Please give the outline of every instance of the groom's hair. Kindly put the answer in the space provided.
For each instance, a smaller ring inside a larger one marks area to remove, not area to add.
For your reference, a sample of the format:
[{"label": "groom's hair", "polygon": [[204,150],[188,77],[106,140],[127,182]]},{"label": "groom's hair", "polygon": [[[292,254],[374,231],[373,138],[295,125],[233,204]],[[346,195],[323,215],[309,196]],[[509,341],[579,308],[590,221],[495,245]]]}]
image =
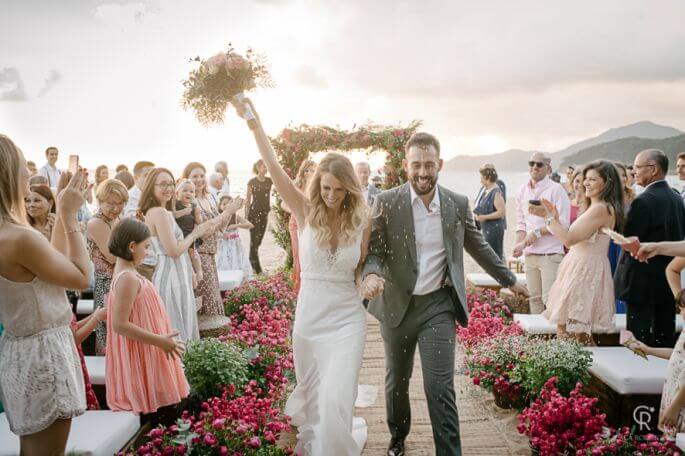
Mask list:
[{"label": "groom's hair", "polygon": [[409,139],[405,145],[405,153],[407,153],[411,147],[416,146],[422,148],[426,148],[430,146],[433,146],[437,152],[439,159],[440,155],[440,144],[437,138],[429,133],[421,132],[415,132]]}]

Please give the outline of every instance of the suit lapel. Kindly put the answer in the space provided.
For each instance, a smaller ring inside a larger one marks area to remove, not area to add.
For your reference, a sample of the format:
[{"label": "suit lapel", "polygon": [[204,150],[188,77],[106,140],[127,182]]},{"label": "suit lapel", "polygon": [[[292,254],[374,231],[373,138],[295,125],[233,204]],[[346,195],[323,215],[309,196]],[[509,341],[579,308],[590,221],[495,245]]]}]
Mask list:
[{"label": "suit lapel", "polygon": [[455,225],[454,221],[456,212],[452,199],[447,196],[440,185],[438,188],[440,199],[443,240],[448,257],[453,253],[453,242]]},{"label": "suit lapel", "polygon": [[417,264],[416,251],[416,240],[412,206],[411,203],[411,193],[409,189],[410,184],[406,183],[400,192],[398,205],[400,214],[400,223],[402,223],[402,229],[404,237],[404,241],[415,266]]}]

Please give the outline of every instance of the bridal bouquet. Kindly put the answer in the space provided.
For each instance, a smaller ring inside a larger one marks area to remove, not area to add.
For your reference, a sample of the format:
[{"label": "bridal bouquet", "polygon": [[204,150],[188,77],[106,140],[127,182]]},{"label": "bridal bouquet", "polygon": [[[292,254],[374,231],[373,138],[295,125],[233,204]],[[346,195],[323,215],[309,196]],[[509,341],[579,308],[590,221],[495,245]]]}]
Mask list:
[{"label": "bridal bouquet", "polygon": [[[258,87],[272,87],[273,83],[264,57],[255,53],[249,48],[243,56],[236,53],[229,43],[228,51],[217,54],[207,59],[196,57],[190,60],[200,63],[199,67],[191,71],[188,78],[182,82],[185,89],[182,100],[184,109],[192,108],[201,124],[205,126],[223,123],[227,103],[242,103],[245,97],[244,92],[253,90]],[[254,118],[248,108],[245,117],[248,121]]]}]

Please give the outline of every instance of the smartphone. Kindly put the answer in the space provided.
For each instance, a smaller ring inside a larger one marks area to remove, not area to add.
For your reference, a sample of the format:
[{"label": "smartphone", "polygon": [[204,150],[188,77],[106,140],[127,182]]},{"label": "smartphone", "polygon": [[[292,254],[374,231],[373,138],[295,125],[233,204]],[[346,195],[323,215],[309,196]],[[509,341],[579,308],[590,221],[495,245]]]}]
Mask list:
[{"label": "smartphone", "polygon": [[73,175],[77,173],[79,169],[79,156],[77,155],[70,155],[69,158],[68,171]]},{"label": "smartphone", "polygon": [[529,200],[529,204],[537,206],[539,206],[541,205],[541,201],[539,200],[535,200],[535,199],[533,200]]}]

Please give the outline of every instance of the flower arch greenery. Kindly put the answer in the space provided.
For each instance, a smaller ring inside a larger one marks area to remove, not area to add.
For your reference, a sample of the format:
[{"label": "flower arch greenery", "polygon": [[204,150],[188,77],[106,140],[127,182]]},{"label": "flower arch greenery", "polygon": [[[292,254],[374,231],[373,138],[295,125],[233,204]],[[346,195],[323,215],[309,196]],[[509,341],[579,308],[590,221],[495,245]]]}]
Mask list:
[{"label": "flower arch greenery", "polygon": [[[325,126],[312,126],[304,124],[296,127],[285,127],[279,135],[270,139],[281,164],[289,175],[293,179],[302,162],[314,153],[325,151],[347,152],[355,150],[365,150],[367,155],[377,151],[385,151],[386,157],[383,170],[384,180],[383,188],[392,188],[405,182],[406,176],[402,166],[404,155],[404,146],[408,139],[421,125],[421,121],[413,121],[407,126],[385,126],[370,123],[347,130]],[[273,229],[276,242],[288,253],[287,265],[290,266],[292,261],[290,239],[288,231],[289,214],[281,209],[281,199],[277,196],[274,208],[276,216],[276,225]]]}]

